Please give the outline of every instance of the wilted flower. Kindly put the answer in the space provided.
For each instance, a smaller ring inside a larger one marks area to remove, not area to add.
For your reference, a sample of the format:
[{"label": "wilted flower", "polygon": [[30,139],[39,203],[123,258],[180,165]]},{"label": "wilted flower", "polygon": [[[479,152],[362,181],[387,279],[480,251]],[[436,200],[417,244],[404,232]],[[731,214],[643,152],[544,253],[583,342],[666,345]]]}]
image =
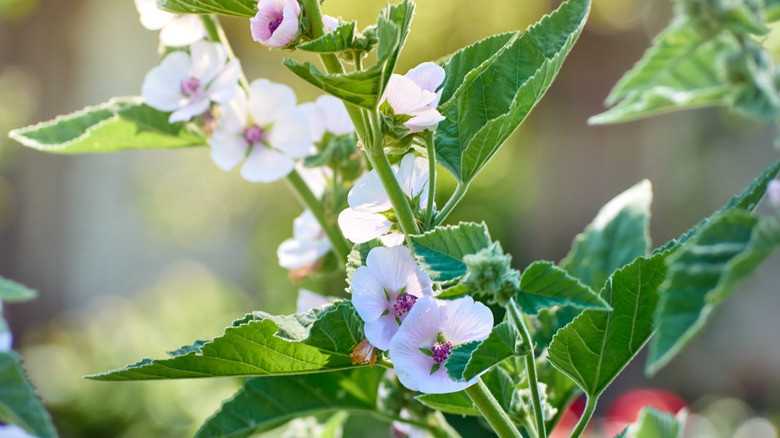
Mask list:
[{"label": "wilted flower", "polygon": [[276,48],[283,47],[290,43],[298,33],[299,23],[300,6],[296,0],[260,0],[258,3],[258,12],[250,21],[250,27],[252,36],[254,40],[266,46]]},{"label": "wilted flower", "polygon": [[279,259],[279,264],[286,269],[296,269],[314,263],[330,251],[331,244],[314,215],[307,209],[293,221],[294,228],[293,237],[282,242],[277,251],[277,255]]},{"label": "wilted flower", "polygon": [[242,91],[223,108],[223,116],[210,141],[212,158],[219,167],[225,170],[230,170],[246,158],[240,174],[250,182],[270,182],[275,181],[289,174],[294,168],[294,158],[305,157],[313,145],[307,115],[296,104],[295,92],[286,85],[272,83],[264,79],[259,79],[252,82],[248,99]]},{"label": "wilted flower", "polygon": [[770,203],[776,207],[780,207],[780,180],[774,179],[768,183],[766,192]]},{"label": "wilted flower", "polygon": [[[385,236],[394,227],[394,222],[389,219],[387,213],[392,211],[392,204],[375,169],[358,179],[348,195],[348,202],[349,208],[342,211],[339,216],[338,221],[340,227],[346,238],[355,243],[363,243],[379,237],[385,245],[391,246],[400,244],[403,239],[403,234],[395,233]],[[427,207],[428,197],[428,183],[429,173],[428,160],[424,158],[418,158],[411,154],[407,154],[401,161],[400,167],[396,173],[396,177],[404,193],[412,203],[422,209]]]},{"label": "wilted flower", "polygon": [[190,53],[175,51],[166,56],[161,63],[147,74],[142,89],[142,94],[149,106],[164,111],[173,111],[169,119],[171,123],[190,120],[193,116],[201,114],[208,109],[212,101],[219,103],[227,102],[236,95],[240,66],[238,59],[227,62],[227,51],[220,43],[198,41],[190,46]]},{"label": "wilted flower", "polygon": [[493,324],[493,316],[489,308],[469,297],[448,301],[437,300],[430,296],[424,296],[418,300],[390,344],[390,356],[399,379],[407,388],[425,393],[447,393],[459,391],[475,383],[478,377],[465,382],[455,381],[448,376],[445,365],[453,349],[461,344],[485,339],[491,332]]},{"label": "wilted flower", "polygon": [[444,80],[445,73],[443,68],[431,62],[426,62],[412,69],[404,76],[392,74],[380,102],[387,102],[392,109],[395,116],[404,115],[411,117],[402,124],[412,133],[422,132],[427,129],[434,129],[444,118],[436,109],[441,96],[441,92],[435,92]]},{"label": "wilted flower", "polygon": [[309,116],[312,138],[316,142],[321,141],[326,131],[336,135],[340,135],[350,133],[354,131],[354,126],[342,101],[335,97],[328,95],[322,95],[314,102],[309,102],[299,105]]},{"label": "wilted flower", "polygon": [[390,248],[378,247],[371,250],[367,256],[366,265],[359,267],[353,276],[351,284],[353,305],[360,316],[365,322],[365,335],[369,342],[381,350],[387,350],[393,337],[415,303],[421,297],[432,294],[432,283],[430,277],[417,265],[408,248],[400,246]]},{"label": "wilted flower", "polygon": [[367,364],[372,368],[375,364],[377,359],[378,351],[367,339],[363,339],[353,350],[351,354],[350,354],[352,365],[363,365]]},{"label": "wilted flower", "polygon": [[207,33],[200,16],[195,14],[177,15],[161,10],[157,7],[156,0],[135,0],[135,4],[140,16],[140,20],[143,26],[150,30],[160,30],[160,41],[163,45],[176,47],[189,45],[206,37]]}]

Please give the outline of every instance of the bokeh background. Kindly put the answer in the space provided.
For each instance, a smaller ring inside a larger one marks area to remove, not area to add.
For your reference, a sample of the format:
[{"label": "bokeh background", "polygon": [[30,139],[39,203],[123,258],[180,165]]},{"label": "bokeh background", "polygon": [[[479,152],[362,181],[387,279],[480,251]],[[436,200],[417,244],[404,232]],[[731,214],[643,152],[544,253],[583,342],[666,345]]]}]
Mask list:
[{"label": "bokeh background", "polygon": [[[343,278],[331,276],[293,284],[276,262],[276,246],[292,234],[292,220],[301,210],[283,182],[267,185],[251,184],[212,165],[206,148],[61,157],[25,149],[4,137],[8,130],[105,101],[114,96],[139,94],[145,73],[158,63],[157,34],[141,27],[132,0],[0,0],[0,274],[39,290],[38,300],[7,306],[5,312],[32,379],[51,411],[63,437],[187,437],[239,386],[237,380],[113,383],[86,381],[80,376],[119,367],[146,356],[157,357],[195,339],[214,337],[234,319],[254,309],[277,313],[293,313],[299,286],[331,294],[344,290]],[[776,128],[742,119],[717,108],[682,112],[617,126],[587,127],[586,118],[602,111],[604,98],[623,72],[629,69],[672,15],[667,0],[595,0],[591,20],[546,97],[480,176],[450,220],[484,220],[520,269],[537,259],[561,260],[573,240],[606,201],[645,177],[653,182],[655,196],[651,229],[656,246],[676,236],[725,203],[780,154],[774,146]],[[642,376],[643,355],[612,385],[602,402],[601,416],[612,400],[635,388],[663,388],[677,395],[712,424],[711,436],[775,436],[771,424],[780,425],[780,294],[779,257],[774,258],[736,292],[688,349],[652,380]],[[524,28],[558,5],[559,0],[489,1],[422,0],[398,72],[437,58],[491,34]],[[317,90],[287,73],[280,60],[298,53],[271,52],[251,41],[247,20],[222,19],[250,80],[263,77],[293,85],[301,102],[316,99]],[[327,0],[323,6],[327,14],[372,23],[385,0]],[[454,184],[442,170],[438,203],[442,206]],[[780,48],[775,31],[766,44]]]}]

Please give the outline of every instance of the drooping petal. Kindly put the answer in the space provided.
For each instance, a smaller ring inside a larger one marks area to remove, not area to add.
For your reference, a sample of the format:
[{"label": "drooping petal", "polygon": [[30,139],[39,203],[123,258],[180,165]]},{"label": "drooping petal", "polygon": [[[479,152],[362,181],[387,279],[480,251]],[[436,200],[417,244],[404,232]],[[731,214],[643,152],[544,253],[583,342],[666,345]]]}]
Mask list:
[{"label": "drooping petal", "polygon": [[296,0],[286,0],[283,11],[283,17],[282,21],[275,30],[271,36],[264,44],[271,47],[283,47],[290,43],[295,37],[298,32],[299,26],[299,22],[300,6]]},{"label": "drooping petal", "polygon": [[394,315],[390,314],[387,314],[375,320],[366,322],[364,328],[366,338],[372,345],[381,350],[389,350],[393,337],[397,334],[399,327]]},{"label": "drooping petal", "polygon": [[294,158],[301,158],[306,156],[313,145],[312,138],[309,126],[309,120],[304,111],[298,108],[293,108],[278,117],[271,130],[268,141],[271,146],[281,151]]},{"label": "drooping petal", "polygon": [[[403,157],[397,176],[398,181],[403,191],[408,197],[412,199],[418,195],[422,195],[420,201],[421,207],[426,205],[428,196],[427,195],[429,175],[429,169],[428,160],[420,157],[416,157],[412,154],[408,154]],[[425,202],[422,202],[423,198],[425,198]]]},{"label": "drooping petal", "polygon": [[141,24],[147,29],[152,30],[160,30],[167,24],[176,17],[176,15],[159,9],[156,4],[156,0],[135,0],[135,5],[140,17]]},{"label": "drooping petal", "polygon": [[223,45],[215,42],[201,41],[197,41],[190,46],[191,60],[192,58],[191,76],[197,78],[203,86],[211,82],[223,68],[227,60],[227,52]]},{"label": "drooping petal", "polygon": [[194,116],[204,113],[210,106],[210,101],[207,99],[198,99],[190,102],[173,112],[169,118],[169,122],[173,123],[185,121],[189,121]]},{"label": "drooping petal", "polygon": [[364,175],[356,181],[353,187],[348,194],[348,204],[351,208],[369,212],[377,213],[386,211],[392,209],[392,204],[376,171],[372,170]]},{"label": "drooping petal", "polygon": [[414,116],[419,112],[425,110],[428,106],[436,97],[435,93],[422,89],[412,80],[404,76],[393,74],[388,83],[381,101],[386,100],[394,110],[395,114],[405,114]]},{"label": "drooping petal", "polygon": [[162,27],[160,34],[160,41],[162,45],[175,47],[188,46],[206,37],[206,30],[200,15],[191,14],[193,15],[182,15],[176,16]]},{"label": "drooping petal", "polygon": [[271,82],[265,79],[257,79],[251,83],[249,97],[249,110],[254,122],[259,125],[265,125],[275,122],[280,115],[285,114],[296,106],[296,97],[294,91],[288,86],[281,84]]},{"label": "drooping petal", "polygon": [[364,243],[381,236],[388,232],[392,227],[393,223],[388,220],[384,215],[348,208],[344,210],[339,214],[338,221],[339,226],[342,232],[347,239],[355,243]]},{"label": "drooping petal", "polygon": [[418,112],[413,118],[404,123],[404,126],[410,130],[410,133],[414,133],[421,132],[427,129],[433,130],[445,117],[440,114],[435,108],[429,108]]},{"label": "drooping petal", "polygon": [[215,102],[220,103],[226,102],[234,97],[239,92],[238,81],[241,71],[240,62],[236,58],[228,62],[208,86],[206,91],[210,99]]},{"label": "drooping petal", "polygon": [[186,98],[181,92],[181,81],[189,77],[190,64],[190,57],[187,53],[179,51],[175,51],[164,58],[160,64],[148,72],[145,78],[142,88],[142,94],[147,104],[156,109],[163,111],[172,111],[182,106]]},{"label": "drooping petal", "polygon": [[[440,66],[432,62],[424,62],[408,71],[405,76],[413,81],[422,89],[431,92],[435,92],[443,82],[445,78],[445,70]],[[434,108],[438,105],[441,93],[437,93],[437,97],[428,105]]]},{"label": "drooping petal", "polygon": [[[388,310],[390,305],[382,285],[369,269],[365,266],[360,266],[353,275],[350,286],[352,293],[352,302],[356,310],[362,319],[367,322],[376,320],[380,318],[384,312]],[[376,345],[372,340],[372,344]]]},{"label": "drooping petal", "polygon": [[286,155],[279,152],[258,144],[254,146],[241,170],[241,174],[243,178],[251,182],[273,182],[285,176],[291,172],[294,167],[294,161]]},{"label": "drooping petal", "polygon": [[493,326],[493,315],[489,308],[479,302],[474,302],[473,298],[467,296],[459,299],[446,302],[444,309],[447,320],[447,327],[443,332],[444,338],[455,346],[468,342],[483,340],[490,334]]}]

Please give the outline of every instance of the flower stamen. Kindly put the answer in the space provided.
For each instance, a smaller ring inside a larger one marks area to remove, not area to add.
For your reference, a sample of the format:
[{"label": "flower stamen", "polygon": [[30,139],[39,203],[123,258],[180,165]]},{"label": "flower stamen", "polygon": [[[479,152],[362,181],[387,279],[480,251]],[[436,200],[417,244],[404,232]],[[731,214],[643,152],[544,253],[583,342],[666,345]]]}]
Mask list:
[{"label": "flower stamen", "polygon": [[200,83],[199,79],[194,77],[181,80],[180,89],[182,93],[188,96],[194,96],[198,94],[200,87]]},{"label": "flower stamen", "polygon": [[256,125],[254,125],[249,127],[245,128],[244,133],[244,137],[247,142],[251,144],[256,144],[264,141],[266,138],[265,131],[264,133],[263,129]]},{"label": "flower stamen", "polygon": [[432,354],[432,358],[436,364],[441,364],[446,362],[451,353],[452,349],[452,344],[449,342],[442,343],[438,342],[431,348]]}]

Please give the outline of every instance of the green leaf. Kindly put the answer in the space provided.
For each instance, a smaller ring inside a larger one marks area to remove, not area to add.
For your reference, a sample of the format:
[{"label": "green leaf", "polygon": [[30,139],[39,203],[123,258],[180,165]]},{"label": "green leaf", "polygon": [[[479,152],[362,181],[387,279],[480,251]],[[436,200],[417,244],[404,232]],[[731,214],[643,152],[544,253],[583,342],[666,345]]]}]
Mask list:
[{"label": "green leaf", "polygon": [[[450,96],[440,104],[439,110],[446,118],[437,127],[435,138],[435,150],[440,163],[461,182],[468,183],[477,175],[542,97],[554,79],[584,26],[590,7],[590,0],[570,0],[561,5],[556,11],[522,33],[503,34],[468,47],[453,56],[444,68],[454,78],[446,81],[443,95]],[[500,43],[505,40],[505,45],[497,50]]]},{"label": "green leaf", "polygon": [[764,172],[752,181],[750,185],[737,195],[732,198],[727,204],[707,218],[703,219],[696,225],[676,239],[672,239],[661,247],[654,250],[654,253],[661,252],[665,252],[675,248],[683,244],[693,237],[709,222],[724,213],[736,209],[742,209],[748,211],[752,211],[759,203],[765,194],[767,185],[780,171],[780,159],[779,159],[766,168]]},{"label": "green leaf", "polygon": [[629,426],[625,427],[623,431],[614,437],[615,438],[627,438],[628,436]]},{"label": "green leaf", "polygon": [[[354,245],[347,258],[346,271],[347,277],[347,283],[351,285],[352,277],[358,268],[365,265],[369,252],[374,248],[383,246],[379,239],[373,239],[371,241]],[[348,286],[347,290],[349,293],[350,289]]]},{"label": "green leaf", "polygon": [[649,223],[652,198],[652,188],[649,180],[643,180],[614,198],[601,208],[594,220],[586,227],[584,232],[575,238],[570,252],[560,263],[561,267],[585,284],[596,290],[601,290],[606,280],[615,270],[624,266],[639,257],[647,254],[650,248]]},{"label": "green leaf", "polygon": [[668,258],[669,274],[661,289],[661,299],[655,315],[656,335],[652,340],[646,370],[648,374],[653,374],[667,364],[702,328],[717,306],[775,250],[780,246],[780,224],[773,218],[758,218],[743,210],[737,209],[724,213],[701,229],[697,236]]},{"label": "green leaf", "polygon": [[463,261],[463,257],[468,254],[474,254],[490,245],[491,241],[487,228],[485,224],[467,223],[463,222],[455,226],[440,226],[421,235],[410,236],[414,251],[422,268],[436,281],[446,281],[451,280],[466,274],[466,265]]},{"label": "green leaf", "polygon": [[342,370],[352,368],[350,353],[363,338],[363,324],[350,302],[343,301],[301,314],[279,317],[256,313],[238,321],[221,336],[199,347],[183,348],[177,351],[188,353],[168,359],[146,359],[121,369],[86,377],[96,380],[142,380],[231,376],[263,376],[300,374]]},{"label": "green leaf", "polygon": [[33,387],[27,378],[18,356],[13,352],[1,352],[0,357],[0,421],[9,424],[16,424],[35,436],[43,438],[57,437],[57,433],[52,423],[50,415],[43,407],[41,402],[36,396]]},{"label": "green leaf", "polygon": [[678,19],[656,37],[651,48],[646,51],[643,57],[616,85],[606,100],[606,105],[616,105],[606,112],[590,118],[589,124],[618,123],[674,110],[728,104],[731,99],[733,88],[726,77],[722,56],[736,48],[734,39],[722,34],[710,39],[702,36],[694,24],[685,19]]},{"label": "green leaf", "polygon": [[11,302],[26,301],[37,297],[37,291],[30,289],[23,285],[14,281],[0,277],[0,302]]},{"label": "green leaf", "polygon": [[687,415],[687,411],[683,410],[676,416],[670,413],[664,412],[647,405],[641,412],[636,431],[634,435],[635,438],[682,438],[684,434]]},{"label": "green leaf", "polygon": [[354,370],[311,375],[259,377],[246,380],[242,387],[232,399],[224,403],[220,410],[207,420],[197,433],[196,438],[226,437],[239,438],[261,433],[270,430],[295,418],[344,410],[368,413],[376,409],[377,391],[379,380],[384,370],[377,368],[359,368]]},{"label": "green leaf", "polygon": [[519,336],[511,322],[505,321],[494,327],[489,336],[484,340],[461,345],[453,349],[445,365],[449,376],[454,380],[469,380],[506,359],[511,357],[520,355],[516,346]]},{"label": "green leaf", "polygon": [[610,312],[587,310],[555,335],[548,351],[550,363],[572,379],[591,397],[598,397],[644,345],[653,333],[652,313],[658,301],[658,289],[667,274],[663,253],[650,258],[641,258],[614,273],[600,294],[614,309]]},{"label": "green leaf", "polygon": [[157,4],[159,8],[169,12],[180,14],[218,14],[237,17],[245,17],[250,18],[255,16],[257,12],[257,1],[251,0],[157,0]]},{"label": "green leaf", "polygon": [[91,107],[38,124],[11,131],[8,136],[24,145],[45,152],[65,154],[111,152],[127,150],[166,149],[208,145],[208,139],[189,130],[186,123],[169,124],[168,119],[171,114],[154,109],[143,103],[142,97],[123,97],[113,99],[106,103]]},{"label": "green leaf", "polygon": [[297,48],[306,51],[322,53],[335,53],[350,50],[354,50],[358,49],[355,45],[355,32],[356,22],[352,21],[340,25],[334,30],[325,34],[321,37],[306,43],[298,45]]},{"label": "green leaf", "polygon": [[521,290],[517,297],[517,301],[525,314],[537,314],[541,309],[556,306],[569,306],[584,309],[591,309],[612,310],[609,306],[598,294],[562,269],[555,266],[553,262],[545,261],[538,261],[531,264],[522,274],[520,286]]}]

